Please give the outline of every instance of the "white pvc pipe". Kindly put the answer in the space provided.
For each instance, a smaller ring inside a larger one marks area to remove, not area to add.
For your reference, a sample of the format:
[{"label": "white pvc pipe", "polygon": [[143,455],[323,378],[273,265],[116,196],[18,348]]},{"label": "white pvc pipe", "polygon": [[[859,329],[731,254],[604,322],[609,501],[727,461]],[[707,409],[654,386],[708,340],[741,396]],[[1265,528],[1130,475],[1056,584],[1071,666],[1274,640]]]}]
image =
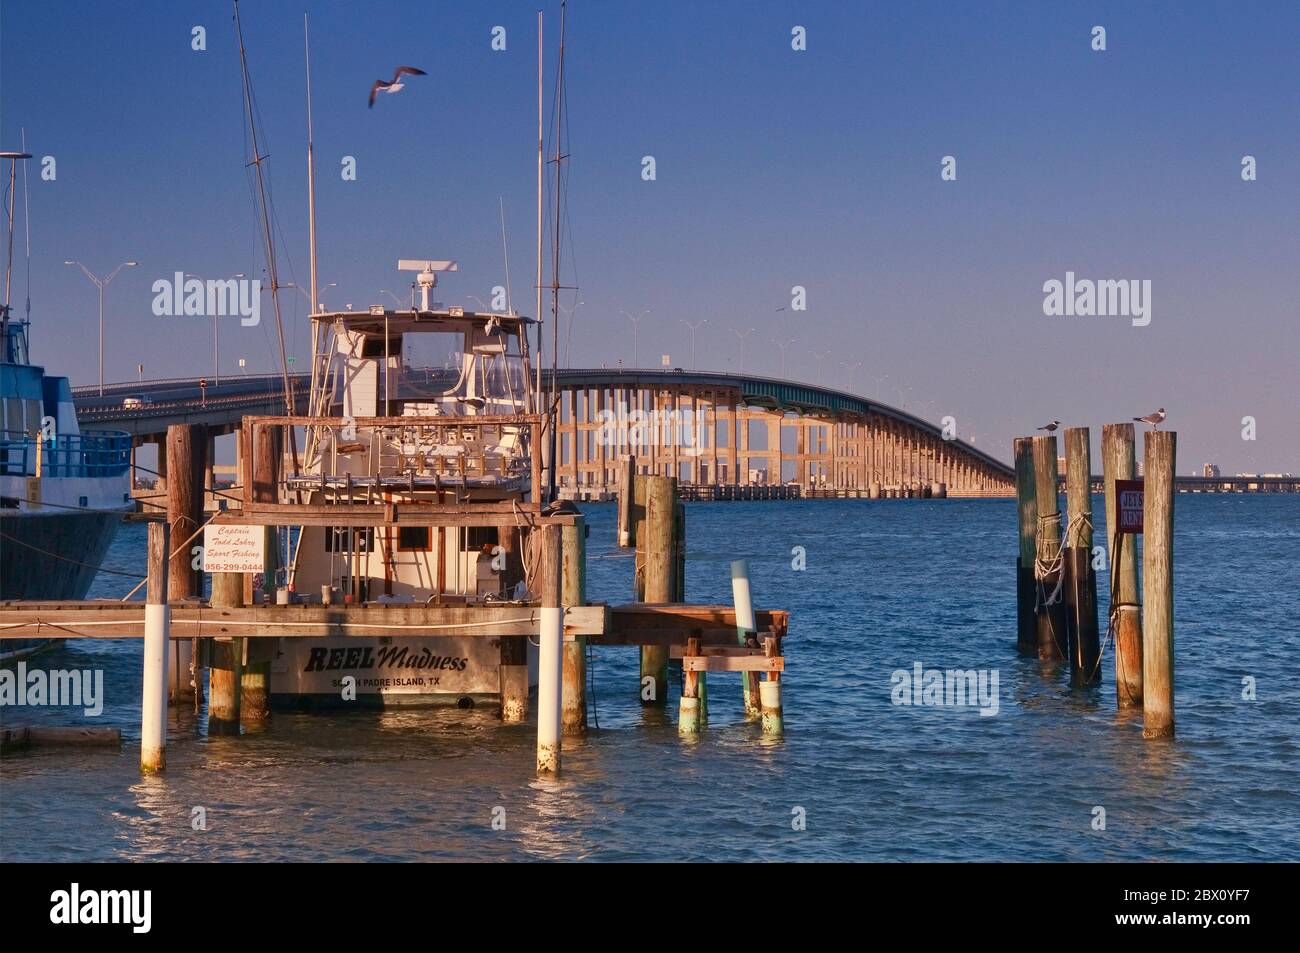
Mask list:
[{"label": "white pvc pipe", "polygon": [[744,644],[747,633],[756,631],[756,626],[746,560],[736,560],[731,563],[733,598],[736,617],[737,638],[738,644]]},{"label": "white pvc pipe", "polygon": [[[738,644],[745,645],[749,634],[756,631],[756,621],[753,607],[747,563],[744,559],[731,562],[732,585]],[[756,689],[757,683],[752,673],[742,673],[744,707],[747,716],[755,716],[759,714],[760,702]]]},{"label": "white pvc pipe", "polygon": [[157,771],[165,768],[167,697],[167,650],[169,642],[170,610],[166,604],[147,604],[145,608],[145,630],[143,652],[143,679],[141,723],[141,769],[147,771]]},{"label": "white pvc pipe", "polygon": [[563,609],[559,607],[541,607],[540,612],[540,633],[537,732],[537,768],[539,772],[558,773],[560,769],[560,748],[562,681],[562,631]]}]

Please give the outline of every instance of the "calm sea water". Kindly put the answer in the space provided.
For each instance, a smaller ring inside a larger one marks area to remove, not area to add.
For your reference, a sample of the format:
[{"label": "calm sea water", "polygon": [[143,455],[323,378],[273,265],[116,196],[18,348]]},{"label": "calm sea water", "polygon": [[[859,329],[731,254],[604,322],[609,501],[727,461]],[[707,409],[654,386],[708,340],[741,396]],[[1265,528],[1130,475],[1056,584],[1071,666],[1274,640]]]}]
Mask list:
[{"label": "calm sea water", "polygon": [[[536,779],[532,726],[502,726],[491,713],[431,710],[274,717],[269,731],[209,740],[192,712],[173,712],[166,775],[142,778],[138,770],[139,643],[75,641],[43,660],[42,667],[103,667],[109,704],[97,723],[120,725],[127,739],[120,751],[37,751],[4,759],[0,769],[0,855],[5,860],[251,859],[330,860],[520,859],[1276,860],[1300,858],[1300,496],[1180,496],[1176,504],[1177,741],[1144,742],[1140,717],[1116,714],[1110,650],[1099,690],[1071,690],[1066,671],[1016,657],[1014,625],[1015,510],[1011,501],[834,501],[689,505],[688,593],[692,601],[730,601],[729,560],[748,557],[757,603],[792,610],[784,691],[786,735],[771,742],[741,716],[739,676],[710,676],[710,727],[697,743],[676,735],[676,694],[665,713],[645,713],[637,702],[636,649],[598,649],[594,672],[598,731],[566,745],[561,779]],[[927,667],[997,669],[1001,696],[997,716],[981,717],[976,709],[899,707],[891,703],[891,673],[919,661]],[[625,602],[631,587],[631,560],[613,546],[613,507],[590,506],[590,598]],[[144,525],[124,525],[105,565],[135,570],[143,564]],[[77,722],[79,711],[5,709],[5,723]],[[120,596],[130,581],[101,574],[92,596]],[[795,546],[807,549],[807,571],[790,568]],[[207,831],[190,829],[195,806],[207,810]],[[1257,680],[1257,701],[1242,700],[1247,675]],[[491,828],[496,807],[505,808],[506,830]],[[1105,808],[1106,830],[1093,830],[1095,807]],[[792,829],[797,808],[806,815],[806,830]]]}]

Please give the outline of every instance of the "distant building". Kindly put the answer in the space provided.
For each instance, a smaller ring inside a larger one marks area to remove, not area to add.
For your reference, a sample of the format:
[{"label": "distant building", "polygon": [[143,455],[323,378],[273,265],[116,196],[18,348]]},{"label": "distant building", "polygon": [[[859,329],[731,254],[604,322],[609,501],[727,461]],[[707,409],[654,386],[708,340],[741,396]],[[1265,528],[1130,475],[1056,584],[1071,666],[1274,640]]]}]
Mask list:
[{"label": "distant building", "polygon": [[1057,476],[1067,476],[1067,458],[1063,456],[1058,456],[1057,461]]},{"label": "distant building", "polygon": [[1202,476],[1207,477],[1217,478],[1221,476],[1220,466],[1206,462],[1203,466]]}]

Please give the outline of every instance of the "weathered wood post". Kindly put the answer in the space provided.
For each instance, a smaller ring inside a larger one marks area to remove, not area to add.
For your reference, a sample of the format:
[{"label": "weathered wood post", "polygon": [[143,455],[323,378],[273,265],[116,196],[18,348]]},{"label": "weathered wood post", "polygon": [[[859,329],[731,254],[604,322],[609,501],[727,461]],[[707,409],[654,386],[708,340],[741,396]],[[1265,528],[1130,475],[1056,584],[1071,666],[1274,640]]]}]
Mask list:
[{"label": "weathered wood post", "polygon": [[141,770],[149,772],[165,769],[167,697],[168,644],[170,640],[170,612],[167,595],[169,564],[170,526],[160,523],[150,523],[148,527],[147,582],[146,592],[141,725]]},{"label": "weathered wood post", "polygon": [[[587,732],[586,678],[586,661],[587,639],[583,636],[576,636],[573,641],[565,641],[563,645],[563,675],[562,732],[569,735],[581,735]],[[562,527],[562,603],[565,607],[585,605],[585,586],[586,570],[585,547],[587,527],[582,517],[577,517],[573,525]]]},{"label": "weathered wood post", "polygon": [[[731,563],[732,586],[738,645],[757,647],[756,634],[756,623],[746,560],[736,560]],[[744,710],[747,717],[754,718],[760,715],[760,692],[757,672],[744,671],[742,675]]]},{"label": "weathered wood post", "polygon": [[[275,640],[264,638],[236,638],[231,641],[229,653],[239,653],[241,666],[238,677],[240,704],[236,714],[243,722],[256,724],[267,721],[271,715],[270,692],[271,665],[275,650]],[[263,590],[266,604],[275,604],[276,578],[280,562],[279,539],[276,527],[268,526],[263,529]],[[251,575],[242,573],[234,573],[235,579],[227,583],[232,590],[238,585],[242,602],[247,605],[254,600]]]},{"label": "weathered wood post", "polygon": [[646,492],[648,476],[638,474],[633,477],[632,501],[629,516],[629,525],[631,529],[631,545],[635,547],[634,556],[634,601],[645,602],[645,541],[646,537],[645,518]]},{"label": "weathered wood post", "polygon": [[1090,437],[1089,428],[1067,428],[1065,435],[1067,466],[1067,534],[1065,555],[1066,589],[1072,682],[1076,685],[1087,685],[1099,681],[1099,636],[1098,632],[1095,575],[1092,565],[1093,530],[1092,523]]},{"label": "weathered wood post", "polygon": [[1015,438],[1013,445],[1018,506],[1019,552],[1017,560],[1017,648],[1022,654],[1037,655],[1037,626],[1035,613],[1036,595],[1035,567],[1038,507],[1034,481],[1033,452],[1032,437]]},{"label": "weathered wood post", "polygon": [[1117,706],[1121,709],[1141,707],[1143,699],[1142,625],[1139,598],[1135,536],[1117,533],[1118,508],[1115,480],[1133,480],[1136,475],[1134,425],[1129,422],[1103,425],[1103,455],[1106,529],[1108,536],[1108,559],[1110,570],[1110,626],[1114,632]]},{"label": "weathered wood post", "polygon": [[541,526],[537,574],[541,602],[540,619],[537,736],[537,769],[539,773],[555,774],[560,771],[561,752],[563,624],[562,591],[562,548],[561,529],[557,524]]},{"label": "weathered wood post", "polygon": [[679,733],[684,736],[692,736],[698,734],[702,726],[701,700],[699,696],[699,682],[705,673],[694,671],[691,667],[691,661],[701,655],[699,636],[690,636],[687,642],[687,659],[684,659],[684,675],[682,692],[679,701]]},{"label": "weathered wood post", "polygon": [[[499,651],[499,690],[501,697],[501,715],[503,722],[516,724],[527,720],[529,695],[527,636],[501,636],[498,641]],[[498,542],[506,559],[501,582],[510,592],[522,577],[519,557],[522,546],[530,543],[532,539],[521,539],[519,529],[511,523],[498,526]]]},{"label": "weathered wood post", "polygon": [[[211,644],[208,702],[209,714],[208,735],[238,735],[240,727],[242,683],[244,668],[244,639],[239,636],[226,639],[212,639]],[[226,607],[238,608],[244,605],[244,574],[231,572],[212,573],[210,602],[213,608]]]},{"label": "weathered wood post", "polygon": [[1176,461],[1176,432],[1153,431],[1144,434],[1144,484],[1142,581],[1143,603],[1143,734],[1145,738],[1171,738],[1175,735],[1174,682],[1173,568],[1173,531]]},{"label": "weathered wood post", "polygon": [[1067,635],[1061,556],[1061,529],[1057,475],[1057,441],[1054,435],[1033,437],[1033,458],[1037,521],[1035,574],[1037,603],[1037,651],[1039,660],[1065,660]]},{"label": "weathered wood post", "polygon": [[[769,671],[760,683],[761,711],[761,727],[764,734],[779,735],[783,733],[783,711],[781,693],[780,673],[776,671]],[[770,658],[775,655],[779,647],[778,640],[773,637],[767,637],[763,645],[766,657]]]},{"label": "weathered wood post", "polygon": [[[174,602],[202,598],[203,572],[194,568],[193,548],[201,544],[201,539],[184,546],[185,541],[198,530],[204,520],[204,477],[208,444],[207,427],[196,424],[176,424],[168,427],[164,445],[160,447],[160,456],[165,454],[170,478],[167,483],[166,504],[167,518],[177,551],[170,555],[168,579],[167,601]],[[194,661],[193,642],[179,639],[168,651],[172,659],[169,692],[172,703],[192,701],[199,673],[191,671]]]},{"label": "weathered wood post", "polygon": [[[649,476],[646,480],[644,535],[638,529],[638,545],[643,547],[645,572],[645,602],[666,604],[672,602],[677,575],[674,552],[676,501],[675,480],[669,477]],[[644,704],[666,706],[668,693],[667,673],[669,650],[666,645],[642,645],[641,650],[641,699]]]},{"label": "weathered wood post", "polygon": [[[674,535],[674,552],[675,576],[673,602],[686,603],[686,508],[684,503],[677,502],[675,512]],[[699,672],[697,682],[697,692],[702,722],[707,723],[708,713],[707,672]],[[673,674],[678,674],[677,667],[670,658],[670,665],[674,670]]]},{"label": "weathered wood post", "polygon": [[635,528],[632,517],[636,467],[635,456],[629,455],[620,460],[620,474],[617,509],[617,543],[619,547],[626,548],[635,545],[634,532]]}]

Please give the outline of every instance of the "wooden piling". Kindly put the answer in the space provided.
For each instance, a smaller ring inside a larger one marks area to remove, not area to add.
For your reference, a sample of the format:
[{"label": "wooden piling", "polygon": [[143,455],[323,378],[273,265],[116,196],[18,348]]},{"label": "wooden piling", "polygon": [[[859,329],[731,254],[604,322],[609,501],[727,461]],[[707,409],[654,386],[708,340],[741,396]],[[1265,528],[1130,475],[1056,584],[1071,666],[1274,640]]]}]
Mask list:
[{"label": "wooden piling", "polygon": [[[781,697],[781,689],[780,672],[770,671],[760,683],[761,713],[761,726],[763,734],[772,735],[779,735],[783,733],[783,709]],[[764,642],[765,655],[770,658],[777,654],[779,646],[777,638],[769,637]]]},{"label": "wooden piling", "polygon": [[1134,424],[1130,423],[1104,424],[1102,445],[1104,476],[1105,519],[1108,537],[1110,619],[1109,626],[1114,634],[1117,707],[1121,709],[1141,707],[1143,702],[1142,630],[1138,583],[1135,535],[1117,533],[1118,506],[1115,486],[1116,480],[1132,480],[1136,477]]},{"label": "wooden piling", "polygon": [[1144,434],[1144,490],[1142,584],[1143,602],[1143,734],[1145,738],[1173,738],[1175,733],[1174,687],[1173,564],[1173,531],[1176,461],[1176,432],[1154,431]]},{"label": "wooden piling", "polygon": [[1017,647],[1020,654],[1037,655],[1037,641],[1035,611],[1036,587],[1034,573],[1038,508],[1034,482],[1032,437],[1016,438],[1013,445],[1018,506],[1019,552],[1016,565],[1017,619]]},{"label": "wooden piling", "polygon": [[[241,662],[238,678],[240,701],[236,716],[246,724],[258,724],[270,718],[270,689],[271,665],[276,647],[270,639],[237,639],[228,652],[218,648],[216,655],[228,663],[230,654],[239,652]],[[263,591],[265,604],[275,604],[280,560],[278,529],[268,525],[264,528]],[[242,573],[236,573],[235,579],[223,584],[229,586],[232,591],[238,585],[241,600],[246,604],[253,599],[252,580]]]},{"label": "wooden piling", "polygon": [[1039,660],[1065,660],[1067,644],[1066,617],[1060,553],[1061,531],[1057,477],[1057,441],[1054,435],[1033,437],[1034,482],[1037,507],[1036,561],[1035,566],[1037,620],[1037,652]]},{"label": "wooden piling", "polygon": [[[645,602],[671,604],[677,576],[674,554],[676,499],[675,480],[669,477],[650,476],[645,478],[645,519],[638,533],[638,545],[644,553]],[[666,645],[643,645],[641,649],[641,699],[643,704],[661,706],[667,704],[668,686],[667,672],[669,651]]]},{"label": "wooden piling", "polygon": [[546,525],[539,529],[541,544],[538,550],[537,576],[541,602],[540,617],[537,735],[537,769],[539,773],[554,774],[560,772],[561,750],[563,639],[562,576],[562,542],[560,526]]},{"label": "wooden piling", "polygon": [[167,487],[167,515],[172,537],[179,549],[170,555],[167,597],[169,602],[201,597],[202,592],[202,571],[194,568],[193,547],[201,544],[201,538],[184,547],[180,545],[200,528],[203,522],[204,476],[207,443],[206,426],[195,424],[178,424],[167,427],[166,452],[170,477]]},{"label": "wooden piling", "polygon": [[[686,603],[686,508],[684,503],[678,502],[676,506],[674,525],[674,554],[675,576],[673,602]],[[697,696],[699,700],[700,716],[702,723],[707,723],[708,715],[707,673],[700,672],[697,682]],[[680,677],[679,663],[670,658],[669,663],[673,677]]]},{"label": "wooden piling", "polygon": [[1067,623],[1068,627],[1072,684],[1087,685],[1100,681],[1095,571],[1092,567],[1093,530],[1092,525],[1090,435],[1088,428],[1070,428],[1065,431],[1067,466],[1067,533],[1064,566],[1066,578]]},{"label": "wooden piling", "polygon": [[[498,641],[499,655],[498,684],[501,701],[501,718],[505,723],[519,723],[527,720],[529,700],[528,658],[527,654],[528,642],[526,636],[501,636]],[[498,542],[505,563],[501,575],[501,586],[507,595],[512,594],[516,585],[523,577],[520,550],[525,543],[517,526],[513,524],[500,524],[498,528]]]},{"label": "wooden piling", "polygon": [[147,537],[147,571],[141,724],[141,770],[151,772],[164,770],[166,741],[168,643],[170,639],[170,612],[167,595],[171,530],[167,523],[149,523]]},{"label": "wooden piling", "polygon": [[[212,639],[210,654],[208,704],[209,714],[208,735],[235,735],[239,733],[244,662],[244,638],[233,637],[228,639]],[[244,573],[212,573],[210,604],[214,607],[242,607],[244,603]]]},{"label": "wooden piling", "polygon": [[[166,486],[167,520],[171,528],[171,538],[179,549],[170,555],[167,597],[168,602],[202,598],[203,572],[194,568],[193,548],[201,544],[201,537],[186,545],[180,545],[197,531],[204,521],[204,480],[208,465],[207,456],[210,443],[205,426],[198,424],[176,424],[168,427],[160,453],[166,456],[166,469],[170,476]],[[170,660],[169,695],[171,703],[188,703],[193,701],[198,672],[191,678],[194,654],[192,641],[178,640],[168,648]]]},{"label": "wooden piling", "polygon": [[620,460],[620,474],[617,509],[617,545],[624,549],[635,545],[635,525],[632,518],[636,467],[635,456],[628,455]]},{"label": "wooden piling", "polygon": [[[683,687],[679,702],[679,714],[678,727],[680,735],[691,736],[698,734],[702,726],[702,718],[699,693],[699,684],[706,673],[698,672],[688,669],[684,671]],[[692,658],[700,656],[700,638],[692,635],[687,642],[687,655]]]},{"label": "wooden piling", "polygon": [[[578,635],[573,641],[565,641],[563,645],[563,684],[561,729],[565,735],[583,735],[587,730],[586,677],[587,638]],[[577,517],[573,524],[562,527],[562,604],[567,607],[585,605],[585,547],[587,528],[582,517]]]},{"label": "wooden piling", "polygon": [[279,429],[268,425],[254,426],[252,438],[252,451],[251,478],[248,488],[248,496],[254,502],[278,502],[282,460],[282,445]]}]

